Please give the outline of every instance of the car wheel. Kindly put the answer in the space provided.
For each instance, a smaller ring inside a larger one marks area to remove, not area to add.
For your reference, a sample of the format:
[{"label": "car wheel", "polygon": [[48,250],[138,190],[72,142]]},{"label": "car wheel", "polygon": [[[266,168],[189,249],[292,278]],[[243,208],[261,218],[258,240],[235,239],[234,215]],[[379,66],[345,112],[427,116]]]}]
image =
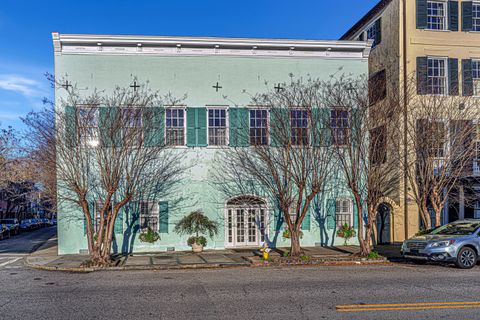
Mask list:
[{"label": "car wheel", "polygon": [[477,257],[476,251],[469,247],[463,247],[459,252],[457,256],[456,266],[462,269],[470,269],[472,268],[476,265],[477,261]]}]

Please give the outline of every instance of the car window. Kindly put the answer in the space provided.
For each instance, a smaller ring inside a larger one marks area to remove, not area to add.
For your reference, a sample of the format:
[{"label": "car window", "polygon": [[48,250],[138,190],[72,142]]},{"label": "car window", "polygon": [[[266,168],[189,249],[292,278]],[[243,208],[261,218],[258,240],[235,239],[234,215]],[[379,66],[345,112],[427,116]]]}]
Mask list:
[{"label": "car window", "polygon": [[476,222],[466,222],[462,223],[448,224],[432,231],[430,234],[433,235],[472,235],[477,230],[480,228],[480,223]]}]

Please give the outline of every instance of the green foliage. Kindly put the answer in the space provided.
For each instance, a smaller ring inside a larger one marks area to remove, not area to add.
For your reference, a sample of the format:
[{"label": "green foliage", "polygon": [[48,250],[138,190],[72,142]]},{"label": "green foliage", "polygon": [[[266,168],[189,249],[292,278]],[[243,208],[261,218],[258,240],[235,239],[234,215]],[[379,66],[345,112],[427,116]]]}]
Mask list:
[{"label": "green foliage", "polygon": [[336,233],[337,235],[337,236],[345,239],[345,245],[347,245],[349,240],[357,235],[355,229],[347,224],[346,224],[339,228]]},{"label": "green foliage", "polygon": [[160,238],[159,234],[158,233],[154,231],[149,227],[147,231],[148,232],[141,233],[140,236],[140,241],[143,242],[149,243],[153,243],[159,240]]},{"label": "green foliage", "polygon": [[208,234],[212,239],[218,232],[218,226],[217,222],[211,220],[206,216],[205,216],[201,210],[197,210],[182,218],[176,225],[174,231],[181,235],[196,235],[198,238],[200,234]]},{"label": "green foliage", "polygon": [[429,229],[424,229],[418,230],[420,231],[416,233],[416,236],[420,236],[429,234],[430,233],[435,229],[433,228]]},{"label": "green foliage", "polygon": [[193,236],[189,238],[187,242],[188,245],[191,246],[195,243],[204,247],[206,246],[207,242],[206,238],[203,236]]},{"label": "green foliage", "polygon": [[[289,239],[290,239],[290,231],[287,229],[286,228],[283,232],[282,236],[284,237],[282,238]],[[299,231],[299,238],[302,239],[303,237],[303,232],[301,231]]]},{"label": "green foliage", "polygon": [[288,257],[290,254],[289,250],[285,250],[283,253],[283,257]]},{"label": "green foliage", "polygon": [[368,256],[367,258],[370,259],[377,259],[381,258],[380,254],[376,251],[371,251]]},{"label": "green foliage", "polygon": [[312,258],[310,256],[306,255],[302,255],[298,258],[303,262],[310,262]]}]

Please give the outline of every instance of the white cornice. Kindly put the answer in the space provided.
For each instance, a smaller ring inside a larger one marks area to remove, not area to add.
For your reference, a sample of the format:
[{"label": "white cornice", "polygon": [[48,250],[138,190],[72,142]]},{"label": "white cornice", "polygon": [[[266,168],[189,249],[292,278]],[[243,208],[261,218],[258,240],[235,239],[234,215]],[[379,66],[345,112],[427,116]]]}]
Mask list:
[{"label": "white cornice", "polygon": [[333,57],[348,58],[368,58],[370,52],[371,44],[367,42],[351,41],[323,40],[264,39],[244,38],[185,37],[141,36],[103,35],[64,34],[52,33],[54,49],[57,54],[135,54],[158,55],[210,55],[269,56]]}]

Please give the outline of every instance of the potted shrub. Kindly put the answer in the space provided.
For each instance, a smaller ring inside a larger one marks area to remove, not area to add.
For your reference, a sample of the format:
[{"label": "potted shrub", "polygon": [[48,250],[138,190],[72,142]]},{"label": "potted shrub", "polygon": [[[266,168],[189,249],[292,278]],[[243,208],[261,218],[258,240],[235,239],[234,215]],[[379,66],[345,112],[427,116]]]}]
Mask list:
[{"label": "potted shrub", "polygon": [[159,240],[160,238],[158,233],[154,231],[153,231],[149,226],[147,231],[140,234],[140,241],[143,242],[149,243],[153,243]]},{"label": "potted shrub", "polygon": [[347,224],[346,224],[339,228],[336,233],[338,237],[344,238],[344,244],[345,246],[348,245],[348,241],[356,236],[356,232],[355,229]]},{"label": "potted shrub", "polygon": [[176,224],[175,228],[175,232],[182,235],[186,234],[191,235],[187,242],[189,246],[191,246],[193,252],[202,252],[207,243],[207,241],[203,234],[208,234],[209,237],[212,238],[218,233],[218,224],[205,216],[201,210],[197,210],[192,212],[188,215],[183,218]]}]

